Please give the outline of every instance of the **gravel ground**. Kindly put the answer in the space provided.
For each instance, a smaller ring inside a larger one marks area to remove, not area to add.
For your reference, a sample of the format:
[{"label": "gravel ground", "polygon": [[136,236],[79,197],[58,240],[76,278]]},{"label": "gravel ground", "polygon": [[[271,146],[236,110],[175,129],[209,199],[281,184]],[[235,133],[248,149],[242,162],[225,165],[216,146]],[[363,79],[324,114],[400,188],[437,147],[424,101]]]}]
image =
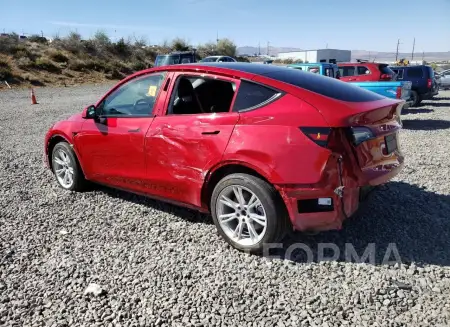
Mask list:
[{"label": "gravel ground", "polygon": [[[450,153],[448,145],[450,138],[450,91],[441,92],[439,97],[405,113],[401,145],[407,156],[406,166],[401,175],[382,189],[376,191],[360,213],[346,223],[343,230],[311,235],[294,234],[282,250],[274,252],[281,259],[247,255],[232,249],[218,237],[209,218],[188,210],[102,187],[83,194],[74,194],[63,191],[42,164],[43,136],[54,121],[78,112],[86,105],[94,102],[110,85],[65,88],[37,88],[36,93],[39,104],[32,107],[27,90],[6,90],[0,94],[0,325],[11,326],[313,326],[450,326]],[[332,260],[320,260],[319,250],[322,243],[332,243],[339,251],[339,258]],[[288,245],[298,241],[313,250],[314,262],[307,262],[306,251],[294,251],[292,256],[286,255]],[[360,257],[367,248],[374,247],[365,264],[346,256],[349,243]],[[387,264],[383,259],[390,248],[391,260],[399,256],[402,264]]]}]

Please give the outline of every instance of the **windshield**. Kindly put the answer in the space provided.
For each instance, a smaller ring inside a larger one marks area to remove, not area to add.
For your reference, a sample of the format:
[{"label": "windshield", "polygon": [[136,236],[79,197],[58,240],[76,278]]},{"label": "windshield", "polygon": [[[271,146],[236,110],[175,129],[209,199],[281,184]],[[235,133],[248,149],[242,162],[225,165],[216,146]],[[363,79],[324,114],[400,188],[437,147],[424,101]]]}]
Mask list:
[{"label": "windshield", "polygon": [[180,63],[180,55],[165,55],[161,56],[157,56],[155,63],[155,67],[160,66],[171,65]]},{"label": "windshield", "polygon": [[215,57],[207,57],[203,59],[199,62],[216,62],[217,58]]}]

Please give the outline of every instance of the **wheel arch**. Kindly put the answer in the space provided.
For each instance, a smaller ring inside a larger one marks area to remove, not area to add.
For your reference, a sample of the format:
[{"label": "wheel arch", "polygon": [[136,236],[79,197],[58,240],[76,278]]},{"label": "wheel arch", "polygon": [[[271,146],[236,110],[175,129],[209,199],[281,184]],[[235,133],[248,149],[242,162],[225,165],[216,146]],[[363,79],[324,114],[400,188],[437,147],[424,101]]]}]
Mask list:
[{"label": "wheel arch", "polygon": [[[214,188],[221,179],[226,176],[235,173],[243,173],[255,176],[262,179],[273,186],[269,178],[264,172],[250,164],[238,161],[232,161],[224,163],[212,168],[207,174],[204,180],[201,192],[201,203],[203,207],[210,209],[210,201]],[[277,189],[277,194],[281,197]]]},{"label": "wheel arch", "polygon": [[84,171],[77,152],[76,149],[74,149],[73,145],[67,137],[63,135],[58,133],[51,136],[48,141],[46,146],[47,148],[47,159],[49,164],[50,170],[54,171],[53,170],[52,161],[52,153],[54,148],[58,143],[65,142],[69,144],[69,145],[73,150],[75,155],[75,159],[76,159],[79,165],[84,176],[85,176]]}]

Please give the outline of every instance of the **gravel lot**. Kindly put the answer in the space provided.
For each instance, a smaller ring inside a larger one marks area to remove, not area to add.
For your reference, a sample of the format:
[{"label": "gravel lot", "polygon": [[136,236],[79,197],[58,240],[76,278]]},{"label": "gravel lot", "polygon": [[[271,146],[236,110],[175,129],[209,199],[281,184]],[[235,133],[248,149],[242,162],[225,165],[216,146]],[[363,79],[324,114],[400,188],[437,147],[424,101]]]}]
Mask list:
[{"label": "gravel lot", "polygon": [[[450,95],[450,91],[442,91],[436,100],[424,102],[423,107],[408,110],[403,117],[402,147],[407,156],[406,166],[401,175],[381,190],[377,190],[359,214],[347,222],[344,230],[311,235],[294,234],[286,245],[301,241],[313,251],[315,262],[307,262],[305,251],[296,251],[290,260],[247,255],[232,249],[218,237],[210,218],[188,210],[102,187],[84,194],[74,194],[63,191],[42,164],[43,136],[54,121],[80,111],[85,105],[93,103],[110,85],[65,88],[38,88],[35,93],[40,104],[31,106],[28,90],[7,90],[0,93],[0,325],[11,326],[312,326],[450,326]],[[358,263],[345,255],[346,244],[351,244],[360,256],[371,242],[376,248],[372,263]],[[339,250],[340,258],[330,261],[317,260],[319,243],[333,243]],[[382,264],[387,248],[397,250],[403,264]],[[90,283],[99,284],[98,295],[84,293]],[[286,251],[280,250],[274,253],[283,257]]]}]

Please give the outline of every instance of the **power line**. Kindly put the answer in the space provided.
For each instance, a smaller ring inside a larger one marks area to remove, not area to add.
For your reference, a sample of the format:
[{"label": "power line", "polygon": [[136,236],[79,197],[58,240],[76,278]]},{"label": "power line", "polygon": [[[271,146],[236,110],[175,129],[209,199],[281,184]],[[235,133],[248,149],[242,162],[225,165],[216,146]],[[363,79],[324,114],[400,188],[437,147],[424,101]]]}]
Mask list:
[{"label": "power line", "polygon": [[396,58],[395,60],[397,63],[398,57],[398,52],[400,43],[400,39],[398,39],[397,46],[396,54]]}]

